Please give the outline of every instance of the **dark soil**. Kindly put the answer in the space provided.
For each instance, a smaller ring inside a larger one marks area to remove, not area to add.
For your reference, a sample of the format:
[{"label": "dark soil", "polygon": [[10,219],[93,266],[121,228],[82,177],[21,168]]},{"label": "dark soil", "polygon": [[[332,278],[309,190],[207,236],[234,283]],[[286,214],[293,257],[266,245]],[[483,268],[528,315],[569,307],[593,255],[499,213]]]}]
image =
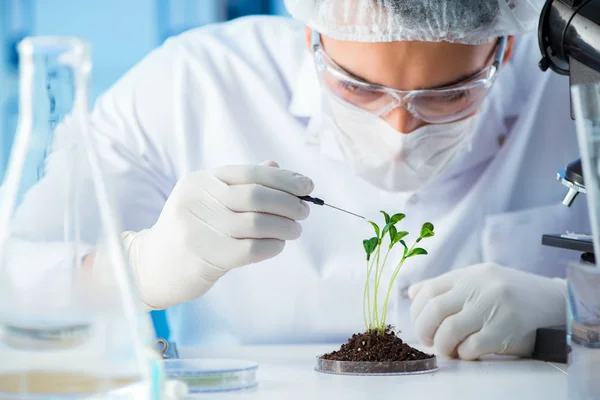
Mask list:
[{"label": "dark soil", "polygon": [[355,334],[349,339],[347,343],[341,346],[340,350],[324,355],[321,358],[325,360],[338,361],[370,362],[392,362],[403,361],[424,360],[433,358],[434,356],[422,352],[413,348],[402,341],[390,326],[384,333],[371,332]]}]

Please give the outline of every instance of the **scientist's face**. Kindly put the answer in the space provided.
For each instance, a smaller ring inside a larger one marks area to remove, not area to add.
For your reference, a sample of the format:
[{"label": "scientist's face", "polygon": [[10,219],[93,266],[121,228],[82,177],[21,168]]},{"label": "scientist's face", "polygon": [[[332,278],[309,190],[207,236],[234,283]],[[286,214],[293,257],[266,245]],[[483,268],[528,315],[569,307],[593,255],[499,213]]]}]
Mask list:
[{"label": "scientist's face", "polygon": [[[497,42],[480,45],[467,45],[450,43],[414,42],[365,43],[335,40],[321,34],[321,42],[324,51],[331,60],[345,71],[361,81],[404,91],[441,88],[460,83],[493,64]],[[399,132],[409,133],[427,124],[416,117],[403,107],[397,107],[381,118]],[[504,60],[505,64],[512,55],[514,40],[511,36],[508,41]],[[307,27],[306,36],[309,49],[311,45],[311,30]]]}]

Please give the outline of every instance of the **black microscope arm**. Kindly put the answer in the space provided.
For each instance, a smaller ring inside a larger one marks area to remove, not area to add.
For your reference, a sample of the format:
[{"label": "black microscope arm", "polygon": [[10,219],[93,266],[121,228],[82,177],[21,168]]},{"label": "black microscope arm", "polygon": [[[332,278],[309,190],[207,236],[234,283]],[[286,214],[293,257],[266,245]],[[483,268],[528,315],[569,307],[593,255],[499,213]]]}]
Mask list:
[{"label": "black microscope arm", "polygon": [[570,181],[579,185],[585,187],[581,161],[581,159],[578,159],[569,164],[566,169],[566,178]]},{"label": "black microscope arm", "polygon": [[581,159],[578,159],[569,164],[566,168],[558,171],[556,179],[569,189],[568,193],[563,201],[563,204],[569,207],[571,206],[579,193],[586,193],[585,183],[582,168]]}]

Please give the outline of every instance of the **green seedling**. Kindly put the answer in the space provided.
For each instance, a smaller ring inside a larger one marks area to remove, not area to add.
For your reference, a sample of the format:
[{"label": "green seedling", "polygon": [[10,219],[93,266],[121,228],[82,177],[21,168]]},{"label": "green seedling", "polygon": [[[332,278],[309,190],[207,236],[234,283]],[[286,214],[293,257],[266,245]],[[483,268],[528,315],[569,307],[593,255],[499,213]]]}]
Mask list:
[{"label": "green seedling", "polygon": [[[362,241],[366,253],[367,269],[367,276],[364,290],[363,309],[364,322],[367,332],[385,333],[387,327],[386,322],[388,303],[392,288],[399,272],[407,259],[421,255],[428,255],[427,251],[420,247],[415,247],[424,239],[434,237],[434,225],[428,222],[423,225],[419,236],[411,247],[406,244],[405,239],[410,233],[405,231],[398,231],[396,225],[404,219],[405,215],[400,213],[390,216],[387,212],[381,211],[384,217],[385,223],[383,229],[374,222],[369,221],[375,231],[376,236]],[[402,247],[402,257],[393,270],[383,306],[379,308],[377,302],[381,279],[390,254],[394,248],[398,248],[399,243]],[[381,251],[384,241],[388,244],[384,248],[385,254],[381,263]]]}]

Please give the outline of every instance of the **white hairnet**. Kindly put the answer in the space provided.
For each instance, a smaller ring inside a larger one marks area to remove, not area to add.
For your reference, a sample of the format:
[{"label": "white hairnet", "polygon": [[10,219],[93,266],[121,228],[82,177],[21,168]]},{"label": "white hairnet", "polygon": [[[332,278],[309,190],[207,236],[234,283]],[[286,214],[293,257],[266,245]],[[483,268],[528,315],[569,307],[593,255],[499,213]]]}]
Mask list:
[{"label": "white hairnet", "polygon": [[326,36],[339,40],[369,42],[411,41],[448,42],[468,44],[479,44],[488,43],[498,36],[519,34],[535,30],[545,0],[285,0],[286,6],[291,15]]}]

